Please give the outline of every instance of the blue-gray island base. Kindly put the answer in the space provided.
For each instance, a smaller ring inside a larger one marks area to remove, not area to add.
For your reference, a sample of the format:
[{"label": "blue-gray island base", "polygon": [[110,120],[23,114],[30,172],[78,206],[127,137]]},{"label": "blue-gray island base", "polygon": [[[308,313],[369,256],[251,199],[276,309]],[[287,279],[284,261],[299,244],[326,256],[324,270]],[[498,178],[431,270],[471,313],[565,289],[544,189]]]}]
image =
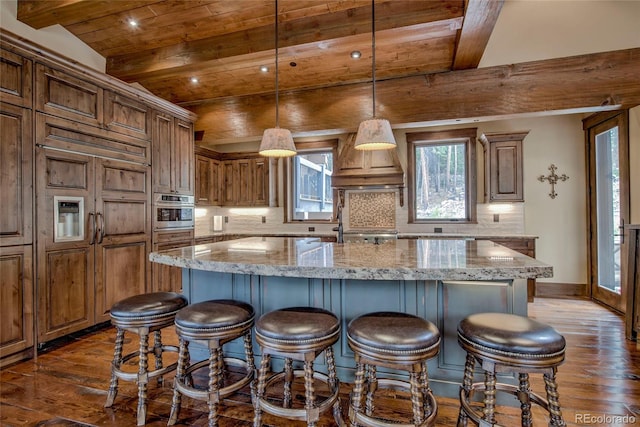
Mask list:
[{"label": "blue-gray island base", "polygon": [[[213,299],[230,298],[248,302],[255,308],[257,317],[269,311],[292,306],[309,306],[325,308],[336,314],[342,321],[342,336],[334,348],[339,377],[344,382],[352,382],[355,365],[346,338],[346,324],[355,317],[373,311],[398,311],[420,316],[434,323],[441,330],[442,342],[439,356],[429,362],[429,377],[434,394],[456,398],[464,370],[465,354],[457,343],[457,323],[468,315],[477,312],[501,312],[527,315],[527,278],[552,277],[552,267],[490,241],[442,239],[394,240],[377,245],[370,243],[343,243],[323,242],[317,238],[253,237],[150,253],[150,261],[183,268],[183,292],[191,303]],[[242,358],[243,348],[240,342],[231,344],[226,351]],[[259,363],[260,350],[256,345],[254,349]]]}]

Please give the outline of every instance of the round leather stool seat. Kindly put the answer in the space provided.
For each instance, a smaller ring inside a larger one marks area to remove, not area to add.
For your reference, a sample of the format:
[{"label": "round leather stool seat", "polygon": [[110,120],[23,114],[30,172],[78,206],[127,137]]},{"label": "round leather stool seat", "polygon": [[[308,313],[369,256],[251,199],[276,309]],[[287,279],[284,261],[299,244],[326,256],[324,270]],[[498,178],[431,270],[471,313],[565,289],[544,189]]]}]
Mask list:
[{"label": "round leather stool seat", "polygon": [[421,360],[427,357],[431,357],[431,353],[438,347],[440,340],[440,332],[433,323],[419,317],[404,313],[388,312],[378,312],[364,315],[354,319],[348,324],[348,339],[353,346],[357,347],[359,352],[384,359],[388,357],[391,361],[396,361],[400,358],[405,361],[412,361]]},{"label": "round leather stool seat", "polygon": [[[375,393],[380,386],[389,386],[410,390],[413,416],[413,426],[434,426],[437,410],[437,403],[428,385],[427,361],[438,354],[441,337],[438,328],[432,323],[420,317],[405,313],[395,312],[376,312],[362,315],[352,320],[348,325],[347,336],[350,348],[354,351],[356,363],[356,373],[349,411],[349,417],[352,425],[375,426],[393,426],[399,423],[387,420],[389,414],[385,413],[384,418],[374,416],[374,401]],[[407,371],[410,377],[409,381],[397,379],[378,378],[377,370],[379,366]],[[366,395],[366,407],[362,412],[362,403],[363,391]]]},{"label": "round leather stool seat", "polygon": [[307,341],[311,344],[315,342],[322,341],[339,334],[340,324],[338,318],[332,313],[326,310],[312,307],[293,307],[278,310],[267,313],[260,318],[256,325],[256,338],[259,343],[262,339],[272,344],[280,342],[284,345],[291,343],[299,343]]},{"label": "round leather stool seat", "polygon": [[[564,361],[566,344],[565,338],[550,326],[527,317],[503,313],[479,313],[468,316],[458,323],[458,342],[467,353],[464,377],[460,392],[460,412],[458,425],[466,427],[468,418],[478,425],[498,425],[495,415],[496,395],[498,391],[514,394],[521,402],[521,421],[523,427],[532,425],[531,403],[535,403],[547,410],[550,416],[549,426],[565,426],[558,400],[557,384],[555,378],[558,366]],[[547,399],[531,391],[528,378],[530,373],[543,373]],[[517,374],[519,385],[496,382],[496,373],[508,373]],[[472,407],[473,396],[476,391],[482,391],[484,395],[482,412]],[[473,383],[476,362],[480,363],[485,375],[484,383]]]},{"label": "round leather stool seat", "polygon": [[[256,391],[253,400],[255,413],[254,420],[254,427],[262,427],[262,411],[282,418],[306,421],[308,426],[315,426],[321,414],[331,409],[338,425],[343,425],[340,412],[340,403],[338,398],[339,386],[332,346],[338,341],[340,332],[340,321],[332,312],[323,309],[310,307],[290,307],[266,313],[256,322],[255,332],[256,340],[261,347],[262,355]],[[292,383],[296,377],[304,377],[305,397],[304,408],[292,408]],[[266,398],[266,391],[276,382],[284,382],[284,396],[281,404]],[[313,362],[322,351],[326,357],[328,375],[313,370]],[[315,382],[322,382],[328,386],[329,396],[320,402],[316,403]],[[284,356],[284,369],[267,376],[271,370],[271,356]],[[304,369],[293,369],[293,360],[304,362]]]},{"label": "round leather stool seat", "polygon": [[[218,426],[218,407],[222,399],[234,393],[252,382],[255,372],[255,367],[252,346],[251,329],[254,325],[255,311],[250,304],[234,300],[211,300],[192,304],[180,310],[175,318],[176,331],[180,340],[180,346],[177,370],[174,382],[174,393],[168,425],[174,425],[177,421],[181,405],[182,395],[207,402],[209,407],[209,426]],[[245,360],[234,357],[224,357],[223,345],[238,338],[243,338],[244,342]],[[209,357],[192,364],[188,349],[190,341],[204,344],[209,349]],[[192,372],[202,368],[208,368],[208,381],[206,387],[198,387],[192,383]],[[225,373],[230,365],[245,373],[241,376],[233,379],[227,378],[225,384]]]},{"label": "round leather stool seat", "polygon": [[516,357],[522,363],[529,359],[536,361],[544,359],[563,357],[566,345],[565,338],[551,327],[527,317],[503,313],[477,313],[469,316],[461,321],[458,326],[459,339],[467,345],[475,348],[479,351],[494,354],[495,358],[501,355],[507,357]]},{"label": "round leather stool seat", "polygon": [[[168,366],[163,366],[163,352],[178,352],[177,346],[162,345],[161,329],[173,325],[176,313],[188,304],[187,299],[180,294],[171,292],[156,292],[132,296],[115,303],[110,310],[111,323],[116,327],[116,334],[114,356],[112,363],[110,386],[105,407],[111,407],[117,395],[118,389],[118,380],[135,381],[138,385],[137,425],[144,425],[146,421],[146,410],[147,384],[150,379],[157,377],[160,384],[163,380],[163,375],[176,369],[178,363],[173,363]],[[125,331],[134,333],[140,336],[140,342],[139,349],[124,356],[122,354]],[[139,359],[137,372],[126,371],[122,368],[133,358]],[[153,354],[155,358],[155,369],[150,370],[148,366],[148,354]],[[148,342],[149,335],[154,332],[154,345],[150,350]]]},{"label": "round leather stool seat", "polygon": [[154,292],[156,293],[141,294],[126,298],[116,303],[111,307],[110,314],[113,321],[128,321],[135,318],[161,316],[167,314],[175,315],[177,311],[186,306],[188,302],[186,298],[180,294],[172,292]]}]

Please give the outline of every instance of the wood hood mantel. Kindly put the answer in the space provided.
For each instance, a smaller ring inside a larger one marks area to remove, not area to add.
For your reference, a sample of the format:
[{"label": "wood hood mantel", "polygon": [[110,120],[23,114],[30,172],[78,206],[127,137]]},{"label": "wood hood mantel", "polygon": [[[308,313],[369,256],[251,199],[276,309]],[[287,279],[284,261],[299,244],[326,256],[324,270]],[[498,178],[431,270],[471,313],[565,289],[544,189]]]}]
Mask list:
[{"label": "wood hood mantel", "polygon": [[351,132],[339,153],[332,177],[332,187],[337,188],[375,188],[404,187],[404,172],[397,153],[397,149],[368,151],[357,150],[354,145],[356,134]]}]

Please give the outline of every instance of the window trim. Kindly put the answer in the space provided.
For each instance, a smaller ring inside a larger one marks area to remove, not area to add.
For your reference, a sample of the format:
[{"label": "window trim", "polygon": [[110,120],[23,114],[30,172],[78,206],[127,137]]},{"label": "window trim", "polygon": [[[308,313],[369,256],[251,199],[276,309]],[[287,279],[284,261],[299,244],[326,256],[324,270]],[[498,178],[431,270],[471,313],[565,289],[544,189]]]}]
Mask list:
[{"label": "window trim", "polygon": [[[292,192],[294,187],[292,181],[294,174],[292,169],[294,164],[293,160],[295,156],[285,159],[284,171],[283,175],[284,181],[284,223],[332,223],[336,221],[334,214],[331,219],[324,220],[322,219],[294,219],[292,213]],[[304,154],[316,151],[327,151],[331,149],[334,163],[334,167],[338,153],[338,138],[316,141],[296,142],[296,148],[299,154]],[[333,211],[335,214],[337,207],[337,203],[338,193],[336,188],[332,188],[333,196]]]},{"label": "window trim", "polygon": [[[408,223],[423,224],[448,223],[477,223],[477,165],[476,148],[477,128],[467,128],[450,130],[406,133],[407,147],[407,154],[408,196],[409,202]],[[416,191],[415,187],[416,167],[416,160],[415,151],[418,146],[447,141],[456,142],[464,142],[466,146],[466,174],[465,178],[466,198],[466,219],[416,219]]]}]

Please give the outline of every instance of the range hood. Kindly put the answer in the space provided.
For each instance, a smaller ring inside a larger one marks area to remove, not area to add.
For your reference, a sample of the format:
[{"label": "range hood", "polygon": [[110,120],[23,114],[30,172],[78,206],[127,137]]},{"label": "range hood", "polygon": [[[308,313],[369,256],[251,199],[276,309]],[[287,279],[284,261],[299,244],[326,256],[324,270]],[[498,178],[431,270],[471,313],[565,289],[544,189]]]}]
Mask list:
[{"label": "range hood", "polygon": [[334,165],[334,170],[332,176],[332,187],[340,189],[404,187],[404,173],[396,149],[366,151],[354,149],[356,133],[352,133],[348,137],[346,143],[342,148]]}]

